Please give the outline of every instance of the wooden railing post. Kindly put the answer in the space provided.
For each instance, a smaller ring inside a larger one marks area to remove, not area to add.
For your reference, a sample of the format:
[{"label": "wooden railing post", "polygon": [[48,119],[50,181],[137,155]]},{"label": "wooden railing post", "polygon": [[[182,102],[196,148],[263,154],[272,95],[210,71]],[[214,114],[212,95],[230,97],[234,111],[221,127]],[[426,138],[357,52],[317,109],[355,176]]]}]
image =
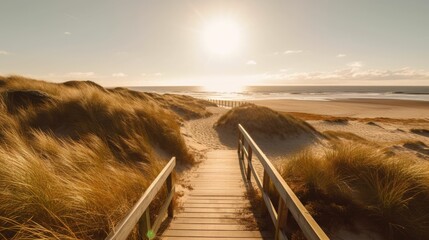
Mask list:
[{"label": "wooden railing post", "polygon": [[248,148],[248,157],[247,161],[248,159],[247,168],[247,180],[250,181],[251,179],[251,175],[252,159],[252,149],[249,143]]},{"label": "wooden railing post", "polygon": [[241,160],[244,160],[244,147],[245,149],[244,137],[245,136],[241,135],[241,148],[242,146],[240,157]]},{"label": "wooden railing post", "polygon": [[[265,193],[268,197],[269,196],[270,186],[270,177],[269,177],[266,169],[264,167],[264,176],[262,178],[262,197]],[[265,214],[269,214],[269,212],[266,206],[264,207],[263,205],[264,213]],[[264,202],[263,204],[265,204]]]},{"label": "wooden railing post", "polygon": [[238,155],[240,158],[241,154],[241,135],[242,135],[241,131],[239,131],[238,136]]},{"label": "wooden railing post", "polygon": [[263,183],[263,191],[268,194],[269,192],[269,186],[270,180],[267,172],[264,168]]},{"label": "wooden railing post", "polygon": [[[166,181],[167,188],[167,192],[170,193],[173,191],[173,185],[174,185],[172,173],[171,172]],[[168,217],[172,218],[174,215],[174,208],[173,201],[171,201],[168,207]]]},{"label": "wooden railing post", "polygon": [[288,211],[288,210],[282,198],[280,196],[279,199],[279,203],[277,211],[278,214],[275,232],[275,240],[278,240],[283,228],[287,221]]},{"label": "wooden railing post", "polygon": [[147,208],[147,209],[139,221],[139,238],[142,239],[151,239],[153,234],[151,231],[151,227],[150,216],[149,208]]}]

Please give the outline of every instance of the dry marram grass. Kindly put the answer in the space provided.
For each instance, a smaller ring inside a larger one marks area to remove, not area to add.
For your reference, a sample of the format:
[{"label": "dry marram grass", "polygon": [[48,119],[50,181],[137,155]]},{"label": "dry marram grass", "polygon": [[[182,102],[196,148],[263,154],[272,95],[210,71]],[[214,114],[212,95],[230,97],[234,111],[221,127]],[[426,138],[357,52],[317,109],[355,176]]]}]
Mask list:
[{"label": "dry marram grass", "polygon": [[[180,164],[192,164],[194,160],[189,153],[179,130],[181,118],[196,117],[209,115],[204,109],[206,102],[174,96],[166,96],[128,91],[124,89],[105,89],[91,82],[72,82],[57,84],[11,76],[0,78],[0,215],[0,238],[9,239],[99,239],[105,237],[110,230],[127,212],[160,171],[171,156],[176,156]],[[182,106],[180,113],[171,111],[177,105]],[[158,199],[151,207],[156,208],[160,204]]]},{"label": "dry marram grass", "polygon": [[425,162],[416,162],[389,156],[376,148],[356,143],[338,143],[319,156],[310,150],[303,151],[280,165],[281,173],[316,219],[320,223],[326,227],[332,227],[344,222],[352,222],[363,218],[365,222],[381,227],[383,235],[391,239],[402,239],[406,237],[413,239],[423,239],[429,235],[429,208],[427,204],[429,200],[429,165]]}]

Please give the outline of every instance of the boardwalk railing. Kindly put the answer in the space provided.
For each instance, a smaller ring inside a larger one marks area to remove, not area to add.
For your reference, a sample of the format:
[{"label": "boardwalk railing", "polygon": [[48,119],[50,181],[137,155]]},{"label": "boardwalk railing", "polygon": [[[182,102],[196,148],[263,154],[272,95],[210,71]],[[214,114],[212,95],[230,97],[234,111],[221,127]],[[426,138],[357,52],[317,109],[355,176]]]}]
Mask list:
[{"label": "boardwalk railing", "polygon": [[216,104],[217,106],[222,107],[237,107],[242,105],[246,103],[247,102],[242,101],[228,100],[212,99],[208,99],[206,100]]},{"label": "boardwalk railing", "polygon": [[[175,191],[172,175],[176,162],[176,160],[174,156],[167,164],[156,178],[125,217],[115,226],[112,232],[107,236],[106,240],[120,240],[127,239],[128,235],[132,232],[138,222],[138,231],[141,239],[151,239],[155,237],[158,230],[166,215],[169,217],[173,217],[173,205],[171,204]],[[150,219],[149,206],[164,184],[166,184],[168,193],[164,203],[160,209],[156,219],[152,225]]]},{"label": "boardwalk railing", "polygon": [[[239,158],[246,167],[245,159],[247,162],[246,177],[250,183],[252,173],[258,188],[262,191],[262,196],[271,218],[275,226],[275,239],[287,239],[284,229],[287,222],[288,215],[290,213],[302,231],[306,238],[312,240],[329,239],[324,232],[309,213],[286,182],[254,141],[240,123],[238,126],[239,130],[238,150]],[[252,163],[252,155],[255,154],[262,164],[264,172],[262,182]],[[269,188],[270,190],[270,181],[279,195],[278,204],[277,208],[274,207],[273,202],[270,197]]]}]

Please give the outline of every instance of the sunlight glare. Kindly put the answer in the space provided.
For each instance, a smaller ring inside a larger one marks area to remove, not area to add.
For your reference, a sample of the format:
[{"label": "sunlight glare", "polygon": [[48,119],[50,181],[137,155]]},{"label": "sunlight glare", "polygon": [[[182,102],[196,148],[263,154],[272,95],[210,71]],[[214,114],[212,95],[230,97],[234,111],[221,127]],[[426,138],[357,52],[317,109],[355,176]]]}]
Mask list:
[{"label": "sunlight glare", "polygon": [[203,86],[203,87],[205,91],[223,93],[237,93],[242,92],[245,88],[245,84],[239,81],[233,81],[224,79],[222,80],[218,80],[212,79],[214,80],[206,80],[204,85]]},{"label": "sunlight glare", "polygon": [[202,35],[203,41],[204,46],[209,53],[216,55],[228,55],[238,50],[240,43],[240,28],[238,24],[230,18],[223,17],[214,19],[206,23],[203,29]]}]

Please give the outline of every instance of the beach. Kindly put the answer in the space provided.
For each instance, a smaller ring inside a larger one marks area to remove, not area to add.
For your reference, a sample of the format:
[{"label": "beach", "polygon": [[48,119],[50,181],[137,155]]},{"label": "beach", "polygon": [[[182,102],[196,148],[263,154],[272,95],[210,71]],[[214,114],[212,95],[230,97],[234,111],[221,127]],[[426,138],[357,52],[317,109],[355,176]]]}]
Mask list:
[{"label": "beach", "polygon": [[422,101],[383,99],[348,99],[324,101],[302,100],[295,100],[283,99],[281,100],[249,100],[248,102],[254,103],[261,106],[265,106],[281,112],[294,112],[315,114],[328,115],[340,117],[373,118],[395,118],[399,119],[414,118],[429,118],[429,101]]},{"label": "beach", "polygon": [[[291,114],[306,121],[317,131],[325,136],[316,140],[309,135],[295,135],[283,138],[252,135],[255,141],[272,163],[280,169],[297,154],[307,149],[318,155],[322,155],[333,148],[332,142],[334,138],[346,144],[371,146],[384,152],[390,156],[396,156],[409,162],[424,164],[429,160],[429,136],[425,133],[414,131],[418,129],[429,129],[429,102],[419,101],[372,99],[346,99],[348,100],[326,101],[285,100],[270,100],[248,101],[255,104],[271,108],[284,114]],[[207,110],[212,113],[211,117],[192,120],[185,122],[181,129],[183,135],[188,146],[193,152],[202,154],[200,160],[204,163],[204,153],[214,150],[237,150],[237,136],[217,130],[216,125],[219,119],[232,108],[226,107],[208,107]],[[383,239],[375,228],[364,221],[360,223],[357,219],[355,223],[360,231],[354,232],[343,226],[338,226],[335,234],[331,235],[332,239]],[[189,180],[199,168],[197,167],[186,175],[182,175],[184,183],[189,184]],[[263,173],[263,168],[256,158],[252,163],[259,175]],[[181,189],[186,197],[188,189]]]},{"label": "beach", "polygon": [[[429,160],[429,155],[423,154],[427,151],[425,147],[412,149],[407,143],[420,142],[428,146],[429,139],[426,135],[414,133],[412,129],[429,129],[429,102],[422,101],[373,99],[346,99],[342,100],[322,101],[298,100],[253,100],[247,102],[270,108],[281,113],[290,114],[306,121],[321,133],[327,132],[351,134],[366,141],[374,142],[378,145],[404,155],[419,159]],[[187,145],[199,152],[217,149],[235,149],[237,140],[235,136],[222,134],[214,128],[216,121],[230,108],[216,107],[207,108],[213,115],[207,118],[188,121],[182,127],[182,133],[187,141]],[[281,161],[307,147],[317,148],[326,146],[326,142],[322,141],[315,143],[302,136],[301,138],[285,139],[257,138],[257,142],[261,148],[274,162]],[[331,121],[339,118],[341,121]]]}]

